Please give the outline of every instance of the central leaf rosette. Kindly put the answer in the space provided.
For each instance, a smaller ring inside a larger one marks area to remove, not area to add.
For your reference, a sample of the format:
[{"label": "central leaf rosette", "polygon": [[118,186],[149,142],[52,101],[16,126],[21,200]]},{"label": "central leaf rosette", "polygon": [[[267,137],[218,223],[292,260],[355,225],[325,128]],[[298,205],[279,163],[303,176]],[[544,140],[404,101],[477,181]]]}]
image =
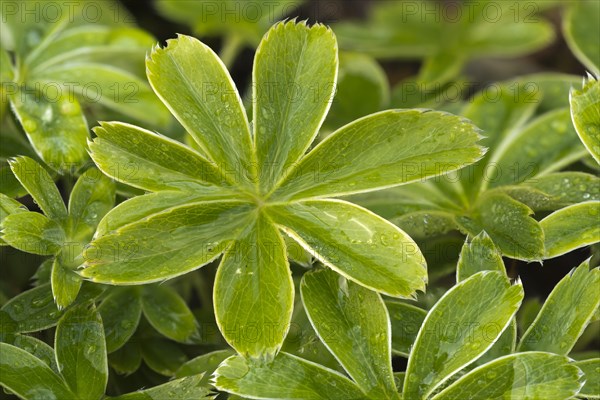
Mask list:
[{"label": "central leaf rosette", "polygon": [[370,115],[344,126],[309,151],[333,100],[338,66],[336,36],[326,26],[292,22],[276,24],[263,38],[254,60],[251,124],[229,73],[212,50],[196,39],[184,35],[153,51],[147,61],[148,78],[156,93],[195,141],[197,150],[155,133],[125,123],[104,123],[95,129],[97,136],[90,145],[90,153],[99,168],[114,179],[149,192],[120,204],[103,218],[81,275],[95,282],[119,285],[144,284],[173,278],[201,267],[223,255],[214,284],[214,300],[217,323],[228,343],[244,356],[270,359],[279,350],[288,330],[293,307],[294,289],[283,234],[288,235],[330,269],[363,287],[394,297],[414,297],[417,290],[424,290],[427,279],[425,260],[414,241],[395,225],[352,203],[332,198],[395,186],[447,173],[479,160],[485,151],[475,143],[481,138],[477,128],[467,120],[446,113],[423,110],[390,110]]}]

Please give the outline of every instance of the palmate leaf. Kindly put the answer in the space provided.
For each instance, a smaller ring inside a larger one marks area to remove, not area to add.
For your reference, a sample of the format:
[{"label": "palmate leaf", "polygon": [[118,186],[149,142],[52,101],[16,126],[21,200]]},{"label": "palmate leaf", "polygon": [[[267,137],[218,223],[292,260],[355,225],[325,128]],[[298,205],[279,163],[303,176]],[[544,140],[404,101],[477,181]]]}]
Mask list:
[{"label": "palmate leaf", "polygon": [[392,331],[392,354],[399,355],[408,358],[411,349],[417,336],[418,332],[426,317],[427,311],[421,308],[402,302],[387,300],[385,303],[389,314]]},{"label": "palmate leaf", "polygon": [[[187,36],[180,35],[178,39],[168,41],[168,46],[163,49],[155,48],[147,62],[148,79],[155,91],[182,125],[193,137],[203,150],[222,170],[232,174],[232,182],[247,184],[255,179],[255,175],[249,175],[244,172],[253,162],[250,128],[239,94],[225,66],[209,47],[197,40]],[[197,69],[198,60],[202,60],[203,69]]]},{"label": "palmate leaf", "polygon": [[568,110],[562,109],[549,112],[531,122],[501,143],[490,159],[490,163],[493,163],[498,172],[494,177],[483,182],[483,188],[492,188],[510,184],[517,184],[541,174],[554,171],[580,158],[585,154],[579,142],[574,128],[571,122]]},{"label": "palmate leaf", "polygon": [[55,372],[59,374],[59,372],[56,360],[54,349],[41,340],[34,337],[23,334],[2,334],[2,342],[19,348],[34,356],[50,367]]},{"label": "palmate leaf", "polygon": [[519,185],[502,187],[501,190],[507,193],[516,200],[526,205],[535,211],[553,211],[568,206],[587,201],[600,200],[600,178],[591,174],[580,172],[571,172],[570,171],[553,173],[534,178]]},{"label": "palmate leaf", "polygon": [[114,205],[115,201],[115,186],[112,181],[98,170],[94,168],[90,168],[78,179],[73,188],[69,198],[68,209],[69,219],[67,224],[70,237],[74,239],[78,239],[86,242],[90,240],[97,227],[99,222]]},{"label": "palmate leaf", "polygon": [[60,309],[65,308],[75,301],[81,287],[82,283],[81,277],[72,270],[61,263],[59,258],[55,258],[52,266],[51,279],[52,293],[57,306]]},{"label": "palmate leaf", "polygon": [[197,375],[174,380],[158,386],[111,398],[113,400],[136,400],[175,399],[187,399],[204,400],[215,399],[207,386],[203,384],[203,373]]},{"label": "palmate leaf", "polygon": [[[23,333],[40,331],[55,326],[60,318],[64,314],[64,310],[59,310],[53,300],[53,293],[49,283],[35,287],[20,294],[14,297],[0,309],[9,316],[9,320],[14,326],[14,332]],[[84,283],[79,293],[77,301],[82,303],[96,298],[102,293],[103,288],[88,283]]]},{"label": "palmate leaf", "polygon": [[30,81],[33,85],[38,84],[43,87],[54,82],[66,82],[70,84],[77,83],[73,88],[73,92],[69,95],[76,95],[83,102],[92,102],[121,113],[137,121],[142,121],[154,126],[166,126],[169,122],[169,116],[164,106],[157,99],[148,84],[133,73],[114,66],[95,62],[85,62],[78,57],[78,62],[73,62],[47,67],[37,73]]},{"label": "palmate leaf", "polygon": [[130,341],[114,352],[108,355],[108,361],[111,368],[115,370],[119,374],[128,375],[133,373],[140,368],[142,361],[142,352],[140,343],[136,341]]},{"label": "palmate leaf", "polygon": [[456,276],[457,283],[462,281],[475,274],[482,271],[499,271],[504,273],[505,269],[501,254],[485,231],[473,238],[470,243],[466,242],[461,251],[459,260],[457,265]]},{"label": "palmate leaf", "polygon": [[174,289],[166,286],[156,285],[151,285],[142,287],[141,305],[144,315],[150,324],[159,332],[165,336],[173,340],[183,342],[187,341],[196,331],[196,321],[192,313],[185,302]]},{"label": "palmate leaf", "polygon": [[108,378],[108,369],[106,351],[106,345],[101,317],[93,306],[89,307],[84,304],[70,309],[60,320],[57,327],[55,340],[56,360],[63,377],[77,398],[84,400],[97,400],[104,394]]},{"label": "palmate leaf", "polygon": [[[445,294],[429,312],[420,330],[409,358],[403,392],[404,398],[425,398],[455,373],[485,353],[507,327],[518,308],[523,297],[523,291],[520,285],[511,286],[507,277],[497,270],[480,272],[461,282]],[[496,306],[492,309],[488,308],[489,303]]]},{"label": "palmate leaf", "polygon": [[225,183],[225,178],[215,165],[191,149],[171,139],[128,124],[115,122],[103,123],[94,129],[97,136],[90,145],[90,154],[98,166],[109,176],[116,180],[138,188],[151,191],[177,189],[198,192],[208,197],[212,191],[217,191],[215,184]]},{"label": "palmate leaf", "polygon": [[80,275],[93,281],[118,285],[141,284],[159,281],[180,275],[203,266],[218,257],[232,240],[236,238],[244,225],[250,208],[249,204],[236,201],[209,201],[193,203],[172,208],[143,220],[120,228],[108,235],[100,237],[92,242],[92,247],[88,252],[87,267],[79,271]]},{"label": "palmate leaf", "polygon": [[178,378],[200,374],[204,374],[202,381],[207,382],[211,375],[224,360],[235,354],[230,348],[225,350],[218,350],[201,355],[183,364],[177,371],[175,376]]},{"label": "palmate leaf", "polygon": [[[469,59],[483,56],[514,57],[542,48],[549,44],[554,37],[552,26],[544,20],[531,16],[531,8],[523,4],[493,3],[496,18],[492,21],[488,15],[490,3],[486,1],[469,4],[463,7],[447,7],[428,0],[410,3],[394,2],[384,2],[374,7],[371,18],[361,24],[344,22],[336,24],[334,28],[339,37],[342,48],[361,52],[383,59],[406,58],[426,58],[419,77],[427,82],[444,83],[455,78]],[[527,18],[513,18],[516,14],[529,16]],[[534,11],[540,10],[537,6]]]},{"label": "palmate leaf", "polygon": [[321,261],[342,275],[366,287],[397,297],[412,297],[416,290],[424,290],[427,277],[427,273],[424,259],[417,246],[405,233],[387,221],[355,205],[338,200],[312,200],[273,208],[274,220],[289,235]]},{"label": "palmate leaf", "polygon": [[597,162],[600,164],[600,84],[596,78],[588,75],[588,79],[584,79],[582,90],[571,89],[570,97],[571,115],[573,123],[580,138],[587,149]]},{"label": "palmate leaf", "polygon": [[391,366],[391,330],[386,307],[378,294],[339,276],[331,270],[319,270],[304,274],[301,286],[302,299],[311,323],[327,347],[336,357],[348,373],[369,397],[393,399],[398,398]]},{"label": "palmate leaf", "polygon": [[66,399],[75,398],[76,396],[68,387],[61,376],[56,373],[47,365],[41,360],[24,350],[6,343],[0,343],[0,384],[23,399],[28,400],[45,400],[49,398],[61,398]]},{"label": "palmate leaf", "polygon": [[48,172],[39,164],[28,157],[17,157],[10,162],[11,170],[21,184],[48,218],[59,221],[65,219],[67,215],[67,209],[57,188]]},{"label": "palmate leaf", "polygon": [[597,40],[591,32],[597,32],[600,28],[600,5],[596,1],[585,0],[578,2],[569,4],[563,22],[563,30],[566,41],[573,52],[582,63],[593,73],[597,75],[600,74],[600,53]]},{"label": "palmate leaf", "polygon": [[[337,67],[336,38],[325,27],[292,21],[276,25],[266,36],[254,65],[254,120],[251,128],[238,94],[222,63],[211,50],[195,39],[183,36],[152,52],[146,63],[151,85],[196,142],[197,151],[140,128],[120,123],[105,123],[95,130],[98,136],[90,145],[91,156],[103,173],[129,185],[153,192],[127,201],[109,212],[101,221],[84,266],[79,272],[83,277],[97,282],[119,285],[141,284],[165,280],[199,268],[226,252],[217,273],[214,295],[217,321],[225,338],[240,354],[263,361],[274,358],[289,328],[293,296],[285,244],[278,230],[283,230],[316,258],[358,284],[397,297],[411,297],[424,288],[427,277],[424,259],[414,242],[399,228],[363,209],[342,201],[322,200],[305,201],[305,197],[330,197],[349,192],[361,192],[423,179],[456,169],[480,158],[484,150],[475,144],[480,138],[477,128],[467,121],[449,114],[420,111],[389,111],[369,116],[343,127],[312,152],[304,154],[321,125],[329,105]],[[317,82],[327,88],[323,98],[308,97],[305,86]],[[317,182],[312,175],[320,172],[324,161],[336,160],[325,181]],[[296,102],[287,99],[289,79],[296,83],[302,95]],[[170,374],[174,365],[165,366],[156,362],[153,369]],[[133,174],[118,173],[113,166],[132,166]],[[264,88],[272,86],[274,102],[262,97]],[[344,155],[334,148],[340,159],[331,156],[332,147],[346,148]],[[290,48],[305,49],[301,60]],[[365,142],[378,144],[365,153]],[[334,253],[326,249],[333,243],[339,251]]]},{"label": "palmate leaf", "polygon": [[276,199],[285,201],[318,197],[331,197],[363,192],[417,181],[453,171],[478,160],[484,153],[483,148],[474,145],[480,138],[478,129],[469,122],[459,117],[449,114],[424,110],[391,110],[373,114],[355,121],[337,130],[302,159],[272,196]]},{"label": "palmate leaf", "polygon": [[[600,272],[598,268],[590,269],[588,260],[575,269],[555,286],[536,318],[521,339],[518,349],[522,351],[545,351],[557,354],[567,355],[571,350],[589,322],[600,303],[600,293],[598,289],[600,282]],[[578,304],[574,309],[573,304]]]},{"label": "palmate leaf", "polygon": [[585,384],[579,393],[582,397],[593,398],[600,398],[600,358],[596,358],[577,362],[575,364],[578,368],[582,370],[584,374]]},{"label": "palmate leaf", "polygon": [[582,385],[581,370],[566,357],[544,352],[527,352],[514,354],[499,358],[472,371],[433,397],[432,400],[492,399],[508,398],[513,399],[548,399],[552,398],[563,399],[570,398],[578,393]]},{"label": "palmate leaf", "polygon": [[344,376],[334,371],[284,352],[280,352],[271,364],[254,364],[240,356],[233,356],[224,361],[215,372],[214,378],[215,386],[219,389],[245,397],[256,398],[298,398],[310,400],[331,399],[365,399],[364,394],[356,385]]},{"label": "palmate leaf", "polygon": [[[338,70],[337,44],[332,31],[322,25],[306,30],[306,21],[298,24],[278,24],[263,38],[255,56],[253,72],[253,134],[256,146],[260,176],[260,191],[267,194],[280,179],[283,173],[288,173],[297,161],[306,151],[317,134],[330,107],[334,93]],[[260,82],[264,85],[255,85]]]},{"label": "palmate leaf", "polygon": [[63,228],[56,222],[39,213],[33,212],[23,212],[10,215],[4,220],[3,227],[4,227],[2,239],[11,246],[24,252],[41,255],[53,255],[60,251],[66,237]]},{"label": "palmate leaf", "polygon": [[288,331],[292,312],[294,296],[294,287],[287,261],[284,242],[278,230],[266,216],[259,216],[254,224],[248,226],[226,253],[218,270],[213,293],[217,324],[230,345],[243,355],[261,356],[269,360],[276,354]]},{"label": "palmate leaf", "polygon": [[131,338],[138,326],[142,311],[142,307],[139,289],[135,287],[131,288],[123,288],[113,289],[112,293],[104,299],[98,309],[98,311],[102,318],[105,334],[107,353],[112,353],[123,347],[127,341]]},{"label": "palmate leaf", "polygon": [[87,123],[81,111],[81,107],[77,99],[72,98],[59,87],[50,85],[48,91],[37,90],[34,86],[21,88],[14,94],[10,96],[12,107],[23,129],[37,154],[50,166],[62,173],[73,170],[81,166],[87,159],[87,154],[85,150],[86,142],[89,136]]},{"label": "palmate leaf", "polygon": [[545,239],[545,258],[552,258],[569,252],[578,248],[600,242],[600,225],[598,224],[600,211],[600,201],[590,201],[572,205],[561,209],[549,215],[540,222],[540,225],[544,231]]},{"label": "palmate leaf", "polygon": [[181,366],[181,365],[187,361],[187,357],[181,348],[174,343],[160,338],[145,338],[141,343],[141,355],[146,365],[151,369],[157,373],[171,378]]},{"label": "palmate leaf", "polygon": [[[461,251],[456,270],[457,282],[462,281],[475,274],[482,271],[498,271],[502,273],[506,276],[506,272],[502,256],[499,250],[484,230],[469,242],[468,238],[463,246]],[[516,321],[513,317],[510,324],[493,345],[487,352],[473,363],[473,366],[477,366],[513,352],[516,346],[517,334],[517,326]]]},{"label": "palmate leaf", "polygon": [[12,108],[36,153],[52,168],[61,173],[73,173],[87,161],[86,140],[90,136],[82,105],[102,104],[117,110],[126,118],[145,121],[156,126],[166,126],[170,120],[168,112],[151,90],[148,84],[142,81],[136,76],[141,70],[146,49],[152,45],[153,38],[142,31],[121,23],[128,13],[115,2],[107,1],[94,6],[98,16],[91,25],[87,17],[87,2],[77,2],[69,5],[60,3],[49,5],[53,12],[47,12],[45,7],[28,14],[26,9],[18,5],[3,10],[3,47],[12,51],[15,58],[15,70],[20,69],[20,73],[12,75],[3,74],[3,93],[6,86]]},{"label": "palmate leaf", "polygon": [[503,254],[514,258],[526,260],[541,260],[544,255],[544,231],[538,222],[531,217],[532,211],[525,205],[502,193],[490,191],[484,193],[472,210],[470,214],[458,217],[457,221],[460,227],[467,233],[473,236],[477,235],[482,231],[486,231]]}]

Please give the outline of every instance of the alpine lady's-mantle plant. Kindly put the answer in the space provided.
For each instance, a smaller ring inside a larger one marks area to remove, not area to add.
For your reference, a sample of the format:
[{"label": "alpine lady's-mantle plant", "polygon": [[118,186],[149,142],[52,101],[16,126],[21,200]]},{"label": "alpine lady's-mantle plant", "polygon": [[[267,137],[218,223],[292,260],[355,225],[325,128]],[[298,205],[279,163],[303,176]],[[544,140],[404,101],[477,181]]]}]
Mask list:
[{"label": "alpine lady's-mantle plant", "polygon": [[[108,213],[101,223],[92,244],[96,251],[79,274],[95,282],[125,286],[160,281],[187,273],[224,255],[217,273],[213,293],[217,323],[227,342],[242,355],[270,360],[278,350],[288,330],[293,304],[294,292],[282,230],[331,269],[359,285],[395,297],[410,297],[426,286],[427,274],[423,257],[414,242],[399,228],[361,207],[332,197],[390,187],[446,173],[478,160],[483,155],[478,129],[468,121],[446,113],[418,110],[392,110],[370,115],[344,126],[306,154],[326,115],[334,92],[337,70],[337,45],[333,33],[324,26],[292,21],[275,25],[262,40],[256,54],[253,72],[252,123],[248,119],[239,95],[225,67],[211,49],[192,37],[180,36],[163,48],[155,48],[147,60],[147,76],[154,90],[196,142],[198,151],[149,131],[123,123],[104,123],[94,130],[98,137],[90,143],[90,155],[101,170],[114,179],[150,192],[128,200]],[[123,245],[135,251],[122,254]]]}]

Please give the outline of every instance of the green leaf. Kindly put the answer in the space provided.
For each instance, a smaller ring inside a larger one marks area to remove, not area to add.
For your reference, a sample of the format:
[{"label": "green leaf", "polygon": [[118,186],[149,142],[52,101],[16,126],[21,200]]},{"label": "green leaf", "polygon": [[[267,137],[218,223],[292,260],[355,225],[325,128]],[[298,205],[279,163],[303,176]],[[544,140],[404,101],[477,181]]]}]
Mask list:
[{"label": "green leaf", "polygon": [[[326,128],[335,129],[347,124],[359,118],[386,108],[390,100],[390,92],[388,79],[384,70],[374,59],[364,54],[358,53],[343,52],[338,55],[340,64],[335,96],[324,124]],[[355,95],[360,92],[360,96]]]},{"label": "green leaf", "polygon": [[23,399],[28,400],[47,400],[48,398],[65,399],[71,399],[76,397],[68,388],[62,378],[41,360],[24,350],[6,343],[0,343],[0,384]]},{"label": "green leaf", "polygon": [[[15,332],[23,333],[40,331],[55,326],[59,319],[63,314],[63,310],[59,310],[53,300],[53,296],[50,283],[45,283],[25,291],[12,298],[1,308],[15,325]],[[102,293],[103,289],[97,285],[92,285],[88,283],[84,283],[78,297],[77,302],[83,302],[94,299]]]},{"label": "green leaf", "polygon": [[166,286],[158,285],[142,286],[142,293],[141,302],[144,315],[150,324],[159,332],[169,338],[176,341],[185,342],[196,332],[196,321],[194,316],[185,302],[174,289]]},{"label": "green leaf", "polygon": [[386,300],[385,303],[387,307],[390,318],[392,331],[392,353],[396,355],[400,355],[404,357],[408,357],[413,346],[419,330],[427,314],[427,311],[409,304],[401,302]]},{"label": "green leaf", "polygon": [[[6,217],[10,215],[25,212],[28,210],[24,205],[13,199],[9,197],[4,194],[0,193],[0,229],[4,228],[3,227],[3,223]],[[0,245],[7,245],[1,237],[0,236]]]},{"label": "green leaf", "polygon": [[141,365],[142,359],[142,353],[140,343],[135,341],[130,341],[114,352],[108,355],[108,360],[110,367],[114,369],[119,374],[131,374],[138,370]]},{"label": "green leaf", "polygon": [[87,124],[78,101],[56,85],[48,85],[48,90],[41,91],[36,88],[23,87],[10,97],[14,112],[38,155],[42,158],[47,165],[61,173],[68,172],[78,168],[87,160],[86,143],[89,136]]},{"label": "green leaf", "polygon": [[218,350],[201,355],[183,364],[177,371],[175,375],[178,378],[200,374],[204,374],[202,381],[203,383],[207,383],[209,378],[219,365],[227,358],[235,354],[235,352],[229,349],[224,350]]},{"label": "green leaf", "polygon": [[286,206],[273,206],[268,210],[274,214],[274,220],[288,234],[322,262],[345,277],[368,288],[396,297],[412,297],[418,289],[424,291],[427,278],[427,272],[424,258],[413,240],[391,223],[360,207],[340,200],[314,200],[291,204]]},{"label": "green leaf", "polygon": [[293,308],[294,288],[287,260],[284,242],[278,230],[266,216],[260,214],[254,223],[247,227],[225,254],[216,275],[213,293],[216,320],[223,335],[230,345],[244,356],[269,360],[277,353],[288,331]]},{"label": "green leaf", "polygon": [[600,398],[600,359],[598,358],[583,361],[579,361],[573,364],[577,367],[584,373],[585,384],[579,393],[579,396],[583,397],[592,398]]},{"label": "green leaf", "polygon": [[428,238],[445,234],[453,230],[458,230],[454,215],[448,212],[432,210],[411,212],[399,217],[392,219],[391,222],[398,226],[410,236],[415,239]]},{"label": "green leaf", "polygon": [[[31,68],[31,76],[43,76],[44,71],[57,66],[62,66],[75,60],[79,62],[94,62],[127,68],[143,66],[144,56],[149,48],[155,44],[155,40],[151,35],[140,29],[121,26],[117,27],[88,23],[82,26],[67,29],[58,37],[54,40],[33,60],[28,60]],[[128,18],[124,13],[124,8],[107,1],[107,4],[112,10],[105,10],[102,15],[114,18],[115,13],[118,13],[120,18]],[[85,15],[86,11],[82,10],[81,14]]]},{"label": "green leaf", "polygon": [[150,193],[135,196],[119,204],[108,212],[104,218],[99,223],[95,236],[99,237],[124,226],[130,224],[137,222],[152,215],[157,214],[174,207],[203,200],[204,196],[200,193],[175,191],[161,191],[154,193]]},{"label": "green leaf", "polygon": [[72,270],[61,264],[59,259],[55,258],[52,268],[51,283],[53,296],[58,308],[61,309],[65,308],[75,301],[81,287],[82,281],[81,277]]},{"label": "green leaf", "polygon": [[581,371],[565,357],[543,352],[530,352],[509,355],[495,360],[472,371],[433,397],[432,400],[492,399],[567,399],[577,394],[582,384]]},{"label": "green leaf", "polygon": [[[535,93],[538,89],[541,95],[537,98],[537,105],[536,112],[538,115],[554,109],[569,107],[569,93],[572,87],[580,83],[582,79],[577,75],[548,72],[544,72],[526,75],[522,75],[514,81],[526,88],[531,88]],[[532,97],[526,92],[520,92],[522,96]]]},{"label": "green leaf", "polygon": [[397,394],[391,366],[391,331],[388,314],[381,297],[376,293],[345,279],[329,269],[311,271],[304,275],[300,286],[304,305],[312,325],[325,345],[336,357],[348,373],[368,396],[374,398],[396,398]]},{"label": "green leaf", "polygon": [[[426,83],[439,86],[443,85],[456,78],[461,72],[468,56],[466,52],[462,54],[458,51],[452,48],[448,48],[439,51],[435,54],[425,59],[419,72],[418,81],[422,83]],[[451,43],[448,47],[452,46]]]},{"label": "green leaf", "polygon": [[588,75],[588,80],[584,79],[583,86],[581,90],[572,89],[570,95],[571,117],[576,130],[581,140],[587,149],[597,162],[600,164],[600,84],[596,78]]},{"label": "green leaf", "polygon": [[[403,392],[404,398],[425,398],[455,373],[485,353],[507,327],[523,299],[523,290],[521,285],[511,286],[509,280],[503,273],[496,271],[485,271],[478,273],[459,283],[446,293],[429,312],[420,330],[409,358]],[[491,303],[494,307],[490,308]]]},{"label": "green leaf", "polygon": [[337,44],[335,37],[331,30],[324,25],[318,24],[308,27],[306,21],[297,23],[293,20],[283,23],[278,23],[266,34],[257,50],[254,62],[253,77],[253,135],[255,140],[262,193],[268,193],[276,182],[289,173],[291,169],[308,148],[315,137],[324,120],[333,99],[338,69]]},{"label": "green leaf", "polygon": [[45,329],[54,326],[62,314],[53,301],[53,295],[51,289],[50,284],[45,284],[24,292],[14,297],[5,304],[2,308],[16,324],[16,332],[33,332]]},{"label": "green leaf", "polygon": [[59,252],[66,239],[65,234],[61,226],[56,222],[37,212],[23,212],[10,215],[3,221],[3,234],[2,238],[7,244],[24,252],[42,255],[53,255]]},{"label": "green leaf", "polygon": [[469,235],[474,236],[485,230],[495,244],[501,251],[503,255],[513,258],[531,261],[540,260],[544,254],[544,232],[538,222],[530,216],[533,211],[526,206],[505,194],[491,191],[481,197],[469,215],[458,217],[457,222]]},{"label": "green leaf", "polygon": [[[442,31],[442,24],[430,23],[433,19],[424,22],[419,12],[406,12],[405,5],[394,2],[383,2],[373,9],[373,14],[367,23],[360,24],[343,22],[334,25],[334,30],[339,39],[341,48],[368,54],[381,59],[408,58],[419,58],[434,54],[438,47],[437,43]],[[415,8],[419,8],[423,3],[415,3]],[[397,27],[400,19],[402,28]]]},{"label": "green leaf", "polygon": [[514,353],[517,345],[517,325],[516,320],[514,317],[507,328],[488,351],[467,368],[471,369],[504,356]]},{"label": "green leaf", "polygon": [[573,52],[577,57],[590,71],[596,75],[600,75],[600,50],[596,39],[593,32],[597,32],[600,28],[600,4],[595,1],[581,1],[579,2],[569,3],[563,21],[563,30],[566,41]]},{"label": "green leaf", "polygon": [[505,273],[505,269],[501,254],[485,231],[483,231],[473,238],[470,242],[467,240],[462,248],[457,266],[457,282],[462,281],[475,274],[482,271],[499,271]]},{"label": "green leaf", "polygon": [[476,161],[483,155],[483,149],[475,144],[481,138],[476,127],[462,118],[445,113],[422,110],[389,110],[367,116],[342,127],[322,142],[297,164],[273,195],[278,200],[300,199],[327,196],[337,196],[374,190],[403,184],[450,172]]},{"label": "green leaf", "polygon": [[177,39],[168,41],[167,47],[154,49],[147,61],[147,73],[149,81],[157,94],[186,130],[191,134],[211,160],[215,162],[222,171],[233,175],[232,181],[240,183],[251,181],[255,178],[241,172],[252,163],[252,144],[249,125],[239,94],[226,68],[211,49],[196,39],[185,35],[179,35]]},{"label": "green leaf", "polygon": [[39,71],[35,78],[31,78],[30,82],[45,85],[51,82],[68,82],[73,91],[71,94],[76,94],[81,102],[90,102],[101,105],[135,119],[154,126],[166,126],[170,121],[170,116],[168,111],[153,92],[147,83],[131,73],[113,66],[105,64],[84,62],[78,59],[77,61],[59,65]]},{"label": "green leaf", "polygon": [[506,139],[489,160],[498,173],[483,182],[483,188],[493,188],[505,185],[516,184],[539,175],[556,170],[583,157],[585,153],[578,139],[569,115],[569,111],[564,109],[549,112],[533,120],[520,130],[516,131]]},{"label": "green leaf", "polygon": [[161,339],[147,339],[145,337],[141,344],[142,348],[142,356],[146,364],[154,371],[162,375],[171,377],[187,360],[185,353],[181,350],[179,346],[172,342]]},{"label": "green leaf", "polygon": [[215,398],[203,381],[203,374],[193,376],[174,380],[158,386],[111,398],[113,400],[147,400],[170,399],[185,399],[206,400]]},{"label": "green leaf", "polygon": [[[325,367],[338,371],[343,369],[332,353],[328,350],[315,331],[309,319],[302,301],[302,296],[295,296],[294,303],[294,308],[290,325],[290,330],[287,335],[281,350],[287,353],[301,357],[305,360],[313,362]],[[299,286],[302,280],[296,280],[295,285],[297,282],[296,290],[299,291]]]},{"label": "green leaf", "polygon": [[600,270],[597,268],[590,270],[588,260],[572,271],[559,282],[554,288],[534,321],[522,337],[519,347],[519,351],[545,351],[558,354],[566,355],[570,352],[600,304],[600,293],[597,289],[600,285]]},{"label": "green leaf", "polygon": [[495,164],[490,164],[489,160],[503,147],[503,143],[511,143],[508,137],[510,132],[516,132],[534,113],[541,97],[535,85],[529,82],[512,82],[491,86],[479,92],[473,96],[460,113],[482,129],[484,137],[480,143],[491,149],[481,161],[461,171],[461,182],[466,191],[474,197],[481,190],[481,186],[487,184],[486,180],[495,179],[500,172],[505,174],[509,171],[499,170]]},{"label": "green leaf", "polygon": [[245,397],[260,398],[299,398],[308,400],[335,399],[365,399],[364,395],[356,385],[345,377],[334,371],[292,355],[282,352],[270,363],[254,363],[239,356],[230,357],[222,363],[215,373],[214,378],[217,389]]},{"label": "green leaf", "polygon": [[67,210],[60,194],[53,180],[48,173],[42,166],[32,159],[28,157],[17,157],[10,161],[10,166],[12,171],[19,181],[31,196],[39,207],[47,217],[53,220],[61,220],[67,217]]},{"label": "green leaf", "polygon": [[569,206],[559,210],[551,214],[542,220],[540,224],[544,231],[545,237],[545,247],[546,251],[545,258],[552,258],[569,252],[578,248],[600,242],[600,226],[598,223],[598,215],[600,211],[600,201],[590,201]]},{"label": "green leaf", "polygon": [[70,233],[72,238],[88,241],[94,233],[100,221],[109,210],[114,206],[115,200],[115,184],[98,170],[94,168],[90,168],[78,179],[71,192],[68,206],[69,212]]},{"label": "green leaf", "polygon": [[20,334],[9,334],[7,335],[2,335],[1,342],[6,343],[26,351],[40,360],[58,374],[59,372],[56,362],[54,349],[44,342],[31,336]]},{"label": "green leaf", "polygon": [[[196,152],[176,141],[132,125],[117,122],[104,123],[94,129],[97,136],[90,145],[90,153],[93,160],[104,173],[118,181],[142,189],[153,191],[175,189],[198,192],[210,197],[221,195],[224,190],[212,185],[222,183],[224,179],[214,163],[207,160]],[[231,191],[227,191],[227,195],[231,195]]]},{"label": "green leaf", "polygon": [[600,200],[600,178],[590,174],[579,172],[557,172],[534,178],[520,185],[501,188],[507,193],[516,200],[525,204],[535,211],[544,211],[548,210],[553,211],[560,208],[582,202],[594,200]]},{"label": "green leaf", "polygon": [[184,274],[200,267],[217,258],[231,240],[237,237],[246,219],[245,217],[249,210],[249,205],[235,201],[217,201],[213,202],[199,202],[172,208],[143,220],[125,226],[95,240],[91,243],[85,269],[77,271],[84,277],[93,281],[118,285],[141,284],[160,281]]},{"label": "green leaf", "polygon": [[104,299],[98,309],[102,319],[105,333],[107,352],[112,353],[123,347],[132,336],[137,328],[140,320],[142,309],[141,300],[138,289],[134,288],[123,288],[113,289],[112,293]]},{"label": "green leaf", "polygon": [[93,306],[81,305],[67,311],[60,320],[56,330],[55,345],[57,362],[62,375],[79,400],[97,400],[104,394],[108,378],[108,371],[104,331],[100,315]]}]

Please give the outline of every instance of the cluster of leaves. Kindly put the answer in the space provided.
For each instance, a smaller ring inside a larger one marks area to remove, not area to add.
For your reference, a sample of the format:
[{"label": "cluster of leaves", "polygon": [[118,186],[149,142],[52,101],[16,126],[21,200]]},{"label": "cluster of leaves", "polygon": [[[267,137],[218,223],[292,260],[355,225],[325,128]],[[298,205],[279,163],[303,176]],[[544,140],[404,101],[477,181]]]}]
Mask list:
[{"label": "cluster of leaves", "polygon": [[[23,399],[287,398],[318,399],[541,399],[595,398],[600,396],[600,359],[596,353],[581,353],[598,329],[600,270],[588,259],[560,281],[543,304],[526,298],[520,280],[509,278],[502,257],[539,262],[600,241],[600,184],[597,174],[600,157],[600,83],[590,75],[579,91],[575,77],[553,74],[527,76],[495,85],[497,95],[492,102],[486,89],[464,102],[442,107],[457,114],[421,109],[381,109],[397,104],[381,67],[367,54],[341,52],[334,33],[324,25],[292,21],[274,24],[266,17],[233,24],[222,19],[212,2],[156,1],[157,8],[168,17],[191,26],[195,34],[224,36],[222,60],[205,44],[185,34],[151,50],[145,64],[149,86],[139,78],[141,63],[153,40],[139,29],[105,20],[93,26],[71,18],[34,26],[3,8],[2,97],[11,104],[12,115],[2,115],[6,159],[15,181],[0,193],[1,245],[46,257],[35,273],[34,287],[4,302],[0,311],[0,386]],[[426,57],[419,80],[445,84],[457,77],[467,59],[491,54],[512,56],[537,49],[553,35],[547,23],[528,24],[502,18],[493,32],[485,19],[439,24],[419,23],[413,13],[394,2],[380,7],[366,25],[337,24],[342,47],[381,57]],[[35,87],[36,82],[98,82],[103,90],[124,82],[140,82],[141,102],[129,105],[120,98],[102,98],[100,110],[90,103],[84,116],[79,105],[86,95],[53,101]],[[586,26],[599,27],[597,4],[583,2],[568,9],[563,30],[575,54],[596,75],[600,61]],[[435,271],[422,250],[428,241],[456,239],[460,231],[458,261],[444,260],[456,274],[456,284],[426,305],[422,295],[429,280],[450,271]],[[226,67],[244,45],[257,46],[246,108]],[[187,144],[129,123],[135,121],[170,132],[168,109],[188,135]],[[253,2],[269,18],[278,18],[301,1],[283,1],[275,8],[267,2]],[[86,121],[115,115],[120,122],[100,122],[91,140]],[[407,358],[406,370],[394,372],[391,355]],[[31,211],[15,198],[27,193],[35,201]],[[55,186],[56,173],[79,176],[72,188],[68,177]],[[409,21],[401,32],[393,19],[399,16]],[[577,161],[580,170],[563,171]],[[488,1],[475,4],[476,15]],[[232,0],[223,7],[241,7]],[[17,124],[32,144],[31,150]]]}]

